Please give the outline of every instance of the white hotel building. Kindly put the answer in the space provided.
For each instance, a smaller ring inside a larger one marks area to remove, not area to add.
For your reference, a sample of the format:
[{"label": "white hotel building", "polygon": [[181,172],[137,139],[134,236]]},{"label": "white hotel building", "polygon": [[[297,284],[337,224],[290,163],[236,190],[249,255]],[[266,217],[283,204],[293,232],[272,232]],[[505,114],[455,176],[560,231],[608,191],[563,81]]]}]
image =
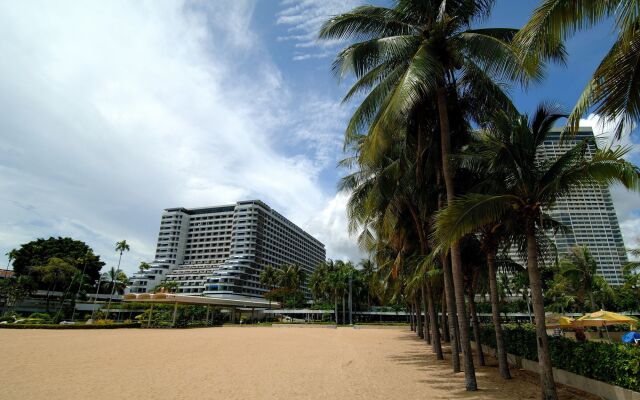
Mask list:
[{"label": "white hotel building", "polygon": [[[628,262],[627,255],[611,195],[608,187],[597,184],[590,184],[572,192],[569,196],[561,198],[553,209],[548,210],[550,215],[570,228],[571,232],[567,234],[557,234],[555,238],[556,247],[560,258],[569,253],[571,248],[577,246],[584,246],[588,248],[597,262],[598,272],[611,285],[617,286],[623,283],[622,267]],[[584,139],[594,138],[592,128],[583,127],[574,137],[560,140],[560,130],[552,131],[543,143],[540,159],[555,159]],[[587,151],[587,156],[592,157],[596,150],[596,145],[592,142]]]},{"label": "white hotel building", "polygon": [[[146,293],[165,280],[178,282],[178,293],[233,299],[260,298],[268,289],[259,283],[260,272],[267,265],[280,266],[286,264],[297,264],[309,276],[318,265],[325,260],[326,252],[322,243],[259,200],[249,200],[230,205],[200,208],[169,208],[164,210],[161,220],[156,253],[151,269],[133,276],[130,291],[134,293]],[[302,288],[308,295],[308,288]]]}]

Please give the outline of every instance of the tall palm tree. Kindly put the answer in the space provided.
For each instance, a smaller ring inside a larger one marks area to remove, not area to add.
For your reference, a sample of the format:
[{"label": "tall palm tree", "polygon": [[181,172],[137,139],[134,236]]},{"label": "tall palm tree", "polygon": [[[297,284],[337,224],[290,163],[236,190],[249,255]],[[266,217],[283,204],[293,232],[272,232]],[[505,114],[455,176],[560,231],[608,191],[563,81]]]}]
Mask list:
[{"label": "tall palm tree", "polygon": [[4,254],[7,256],[8,260],[6,268],[7,274],[6,278],[8,279],[8,273],[10,270],[11,261],[15,259],[17,255],[17,250],[15,249],[13,249]]},{"label": "tall palm tree", "polygon": [[539,107],[531,119],[524,115],[511,115],[503,111],[495,115],[492,123],[481,137],[484,147],[480,154],[498,175],[507,177],[505,186],[500,191],[483,193],[471,193],[454,200],[438,214],[436,223],[438,239],[445,243],[452,243],[484,226],[507,220],[514,229],[519,229],[524,238],[520,245],[526,257],[536,328],[542,395],[545,400],[557,400],[544,319],[544,308],[541,278],[538,259],[543,249],[542,235],[552,226],[545,219],[544,210],[550,210],[559,199],[569,194],[575,188],[596,182],[603,184],[619,182],[629,189],[640,190],[640,170],[622,158],[628,150],[624,148],[608,148],[597,150],[592,157],[588,157],[586,151],[595,144],[593,140],[583,140],[557,158],[549,161],[540,162],[538,154],[554,123],[564,116],[556,110],[544,105]]},{"label": "tall palm tree", "polygon": [[572,248],[568,256],[561,259],[559,265],[561,275],[569,280],[574,288],[588,297],[592,311],[597,311],[597,307],[594,296],[594,292],[597,286],[597,262],[586,247],[577,246]]},{"label": "tall palm tree", "polygon": [[[277,283],[277,270],[271,265],[267,265],[260,274],[259,279],[261,284],[266,285],[270,292],[274,289]],[[269,309],[271,309],[271,298],[269,295]]]},{"label": "tall palm tree", "polygon": [[580,119],[589,108],[594,107],[592,111],[609,121],[617,122],[616,133],[618,138],[626,127],[632,127],[640,122],[640,46],[640,2],[636,0],[544,0],[534,11],[529,21],[516,36],[516,42],[527,56],[539,57],[547,52],[547,42],[549,37],[553,37],[556,41],[565,40],[574,35],[577,31],[590,28],[601,21],[612,21],[618,34],[616,40],[597,68],[580,97],[569,118],[569,125],[576,130]]},{"label": "tall palm tree", "polygon": [[[123,240],[115,243],[115,251],[119,253],[119,259],[115,275],[116,280],[120,271],[120,266],[123,253],[130,250],[130,246],[127,244],[126,240]],[[114,279],[112,290],[109,299],[107,307],[107,311],[105,319],[109,316],[108,315],[113,296],[115,291],[116,285]]]},{"label": "tall palm tree", "polygon": [[[13,249],[6,253],[5,254],[8,259],[6,270],[5,278],[7,281],[5,282],[9,282],[9,273],[10,269],[11,261],[14,260],[17,254],[17,249]],[[4,315],[5,306],[3,302],[3,307],[1,312],[0,315]],[[6,303],[9,300],[5,300]]]},{"label": "tall palm tree", "polygon": [[[364,6],[330,19],[321,28],[319,36],[324,39],[353,39],[361,41],[342,50],[333,65],[338,75],[353,73],[358,80],[347,93],[345,101],[364,93],[369,92],[351,118],[345,134],[348,141],[357,139],[362,130],[369,130],[364,142],[365,158],[373,159],[384,154],[399,126],[404,126],[407,113],[427,95],[435,98],[437,106],[441,157],[440,171],[445,184],[448,203],[455,198],[454,171],[450,163],[451,133],[457,129],[456,121],[451,121],[450,107],[455,107],[459,89],[470,92],[477,98],[483,98],[490,107],[500,102],[505,107],[513,107],[496,81],[538,79],[543,76],[534,63],[524,64],[510,43],[517,30],[511,29],[471,29],[473,22],[488,16],[494,2],[477,0],[396,0],[393,8]],[[460,321],[460,337],[465,363],[465,388],[471,391],[477,389],[469,336],[468,321],[464,298],[463,278],[459,245],[454,242],[450,248],[457,316]],[[550,45],[548,55],[561,59],[564,53],[562,48]]]},{"label": "tall palm tree", "polygon": [[285,265],[276,270],[276,279],[277,285],[288,293],[292,294],[295,308],[296,297],[300,289],[304,284],[306,280],[306,276],[304,270],[300,268],[300,266],[296,264],[288,264],[290,265]]},{"label": "tall palm tree", "polygon": [[[345,270],[344,263],[340,260],[338,260],[333,263],[333,267],[328,272],[326,279],[326,284],[327,289],[331,294],[334,304],[334,311],[335,323],[339,324],[338,307],[338,301],[342,298],[347,287],[344,271]],[[343,324],[344,322],[344,312],[343,314]]]}]

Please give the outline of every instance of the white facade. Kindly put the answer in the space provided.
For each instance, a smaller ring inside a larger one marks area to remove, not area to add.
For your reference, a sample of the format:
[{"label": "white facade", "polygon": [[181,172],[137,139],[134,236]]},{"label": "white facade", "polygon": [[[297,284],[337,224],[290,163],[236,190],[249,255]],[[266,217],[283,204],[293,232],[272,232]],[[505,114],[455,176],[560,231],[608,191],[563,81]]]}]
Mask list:
[{"label": "white facade", "polygon": [[178,293],[200,294],[222,298],[262,297],[267,289],[259,283],[259,274],[266,265],[280,266],[286,264],[298,264],[309,276],[318,264],[325,260],[325,249],[323,244],[259,200],[238,202],[234,205],[191,209],[179,208],[166,209],[162,217],[155,260],[150,271],[134,274],[131,293],[143,293],[149,291],[165,279],[178,282]]},{"label": "white facade", "polygon": [[[568,196],[559,199],[556,206],[548,213],[554,218],[571,228],[571,232],[567,234],[556,234],[555,241],[559,257],[567,255],[572,247],[579,246],[587,247],[597,262],[599,274],[605,278],[610,285],[621,285],[623,281],[622,267],[628,262],[623,240],[611,195],[607,186],[591,184],[574,191]],[[560,141],[560,130],[552,132],[543,143],[543,151],[540,156],[544,159],[555,159],[584,139],[594,138],[592,128],[580,128],[579,132],[572,138]],[[593,143],[587,151],[587,156],[591,157],[596,152],[596,147]]]}]

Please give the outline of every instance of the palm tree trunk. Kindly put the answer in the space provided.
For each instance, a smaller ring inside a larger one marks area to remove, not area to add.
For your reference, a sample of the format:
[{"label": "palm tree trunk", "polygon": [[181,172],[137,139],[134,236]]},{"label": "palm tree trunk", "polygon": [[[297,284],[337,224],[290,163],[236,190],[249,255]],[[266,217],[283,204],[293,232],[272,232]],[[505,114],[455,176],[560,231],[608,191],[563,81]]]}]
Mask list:
[{"label": "palm tree trunk", "polygon": [[428,302],[430,323],[431,327],[431,333],[433,350],[436,354],[438,360],[444,360],[441,344],[440,334],[438,324],[437,312],[436,310],[431,283],[427,280],[424,286],[426,293]]},{"label": "palm tree trunk", "polygon": [[426,296],[426,293],[424,285],[420,288],[421,292],[422,304],[425,314],[424,321],[424,338],[427,344],[431,344],[430,324],[429,321],[430,317],[429,315],[428,300]]},{"label": "palm tree trunk", "polygon": [[[55,281],[54,283],[49,285],[47,292],[46,301],[46,312],[49,313],[50,311],[50,296],[51,292],[55,290]],[[52,287],[53,285],[53,289]]]},{"label": "palm tree trunk", "polygon": [[[477,384],[471,349],[469,334],[469,323],[466,311],[464,293],[464,284],[460,250],[459,243],[455,242],[450,248],[453,279],[457,313],[458,315],[461,346],[465,365],[465,386],[467,391],[473,391],[477,390]],[[449,162],[450,152],[450,135],[446,89],[443,85],[437,89],[437,97],[439,116],[441,139],[441,153],[442,173],[445,183],[447,195],[447,202],[450,203],[454,200],[455,196],[453,177]]]},{"label": "palm tree trunk", "polygon": [[342,321],[343,325],[346,324],[346,310],[345,305],[346,303],[344,294],[343,292],[342,301]]},{"label": "palm tree trunk", "polygon": [[460,372],[461,368],[459,356],[459,337],[458,320],[456,314],[456,300],[453,294],[453,285],[451,277],[451,270],[448,256],[443,254],[440,258],[444,273],[444,289],[448,321],[448,333],[451,345],[452,357],[452,364],[453,372]]},{"label": "palm tree trunk", "polygon": [[558,398],[553,377],[552,366],[546,331],[544,306],[540,272],[538,266],[538,259],[536,239],[532,229],[527,234],[527,268],[529,277],[535,322],[536,330],[538,355],[542,395],[541,400],[557,400]]},{"label": "palm tree trunk", "polygon": [[597,311],[597,306],[594,297],[593,291],[591,290],[589,290],[589,296],[592,309],[593,312]]},{"label": "palm tree trunk", "polygon": [[409,319],[410,325],[410,329],[411,331],[415,331],[414,318],[413,309],[413,305],[412,303],[408,303]]},{"label": "palm tree trunk", "polygon": [[117,280],[120,268],[121,260],[123,252],[121,249],[119,257],[118,265],[116,269],[113,285],[109,299],[107,307],[107,311],[105,316],[105,320],[108,319],[108,315],[109,313],[112,300],[115,290]]},{"label": "palm tree trunk", "polygon": [[422,314],[422,310],[421,299],[419,295],[418,296],[414,296],[416,307],[416,312],[417,334],[419,338],[424,339],[424,330]]},{"label": "palm tree trunk", "polygon": [[337,326],[338,324],[338,297],[337,290],[334,290],[334,294],[335,314],[335,322]]},{"label": "palm tree trunk", "polygon": [[499,365],[500,376],[505,379],[511,379],[511,377],[508,365],[507,356],[503,335],[499,310],[499,304],[495,258],[495,252],[490,252],[486,253],[489,272],[490,296],[490,299],[492,311],[492,318],[495,331],[498,363]]},{"label": "palm tree trunk", "polygon": [[478,362],[481,367],[486,365],[482,347],[480,332],[480,326],[477,314],[475,299],[475,294],[472,290],[469,294],[469,308],[472,321],[474,339],[476,343],[476,350],[478,358]]},{"label": "palm tree trunk", "polygon": [[446,344],[450,342],[450,338],[447,320],[446,294],[443,289],[442,297],[440,302],[441,310],[441,314],[440,316],[441,320],[440,324],[442,328],[442,334],[443,340]]}]

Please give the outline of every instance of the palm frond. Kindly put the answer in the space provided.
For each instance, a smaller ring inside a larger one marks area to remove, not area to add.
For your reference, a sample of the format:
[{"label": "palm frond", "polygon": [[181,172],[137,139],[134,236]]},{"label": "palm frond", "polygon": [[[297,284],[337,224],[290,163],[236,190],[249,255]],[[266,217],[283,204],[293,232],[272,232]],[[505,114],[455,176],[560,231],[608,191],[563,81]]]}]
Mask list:
[{"label": "palm frond", "polygon": [[514,205],[519,203],[520,199],[512,195],[502,195],[468,194],[449,203],[449,205],[436,213],[434,239],[439,243],[445,246],[451,245],[464,236],[475,232],[482,226],[500,221],[502,217],[512,209]]}]

